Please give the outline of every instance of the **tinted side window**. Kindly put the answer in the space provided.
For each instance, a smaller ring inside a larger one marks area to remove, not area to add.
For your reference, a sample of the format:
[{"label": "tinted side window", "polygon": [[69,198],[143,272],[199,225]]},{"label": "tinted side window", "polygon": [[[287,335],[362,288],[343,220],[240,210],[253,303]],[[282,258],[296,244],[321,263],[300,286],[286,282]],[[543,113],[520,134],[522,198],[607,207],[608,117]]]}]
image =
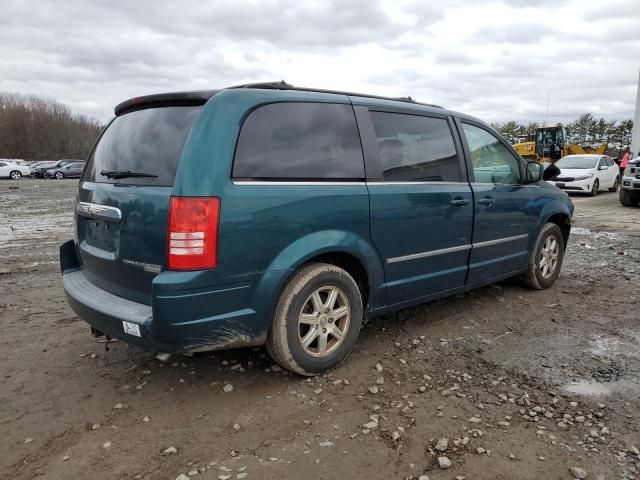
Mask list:
[{"label": "tinted side window", "polygon": [[297,179],[364,179],[364,165],[361,146],[353,110],[351,105],[318,103],[276,103],[260,107],[248,115],[239,135],[233,169],[233,177],[238,178]]},{"label": "tinted side window", "polygon": [[445,119],[404,114],[377,112],[370,112],[376,134],[379,149],[383,178],[390,181],[461,181],[460,168],[452,135],[448,123]]},{"label": "tinted side window", "polygon": [[507,148],[498,138],[488,131],[470,124],[463,123],[463,129],[471,156],[471,160],[473,169],[475,182],[482,183],[519,184],[521,179],[520,168],[520,162]]}]

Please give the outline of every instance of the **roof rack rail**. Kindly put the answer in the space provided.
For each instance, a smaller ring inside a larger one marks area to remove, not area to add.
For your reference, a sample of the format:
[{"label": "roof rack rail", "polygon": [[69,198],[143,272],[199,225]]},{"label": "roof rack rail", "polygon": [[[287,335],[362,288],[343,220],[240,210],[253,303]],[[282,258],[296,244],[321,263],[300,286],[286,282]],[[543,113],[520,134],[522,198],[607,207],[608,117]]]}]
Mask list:
[{"label": "roof rack rail", "polygon": [[437,108],[444,108],[438,105],[418,102],[410,96],[404,97],[390,97],[367,94],[357,93],[344,91],[320,89],[303,87],[296,87],[282,80],[280,81],[251,83],[238,85],[227,88],[230,89],[251,88],[262,89],[267,89],[288,90],[312,92],[344,95],[385,100],[396,101],[421,105]]},{"label": "roof rack rail", "polygon": [[284,90],[295,89],[293,85],[289,84],[283,80],[279,81],[267,82],[259,82],[244,84],[228,87],[228,89],[250,88],[265,89],[280,89]]}]

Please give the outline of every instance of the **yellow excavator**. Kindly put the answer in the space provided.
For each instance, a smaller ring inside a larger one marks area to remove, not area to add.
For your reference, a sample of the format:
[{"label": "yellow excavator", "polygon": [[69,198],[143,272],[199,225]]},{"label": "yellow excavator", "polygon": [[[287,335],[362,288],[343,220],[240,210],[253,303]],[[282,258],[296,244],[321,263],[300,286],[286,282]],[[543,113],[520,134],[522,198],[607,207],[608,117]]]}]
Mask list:
[{"label": "yellow excavator", "polygon": [[534,138],[530,140],[525,136],[520,136],[517,143],[512,145],[520,155],[527,160],[534,160],[540,162],[549,162],[553,163],[564,156],[574,154],[604,154],[607,147],[606,143],[600,145],[596,147],[591,147],[568,143],[565,128],[561,126],[553,126],[549,127],[541,127],[536,130]]}]

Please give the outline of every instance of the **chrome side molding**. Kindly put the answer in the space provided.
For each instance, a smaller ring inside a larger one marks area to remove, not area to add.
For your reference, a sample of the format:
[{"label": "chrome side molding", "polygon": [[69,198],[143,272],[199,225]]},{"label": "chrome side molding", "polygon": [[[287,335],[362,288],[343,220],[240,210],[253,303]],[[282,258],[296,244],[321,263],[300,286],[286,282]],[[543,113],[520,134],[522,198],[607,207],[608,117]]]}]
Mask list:
[{"label": "chrome side molding", "polygon": [[478,248],[486,247],[528,238],[529,234],[518,235],[509,237],[505,237],[493,240],[480,242],[441,249],[416,253],[398,257],[388,258],[387,263],[394,263],[419,259],[434,256],[468,250]]}]

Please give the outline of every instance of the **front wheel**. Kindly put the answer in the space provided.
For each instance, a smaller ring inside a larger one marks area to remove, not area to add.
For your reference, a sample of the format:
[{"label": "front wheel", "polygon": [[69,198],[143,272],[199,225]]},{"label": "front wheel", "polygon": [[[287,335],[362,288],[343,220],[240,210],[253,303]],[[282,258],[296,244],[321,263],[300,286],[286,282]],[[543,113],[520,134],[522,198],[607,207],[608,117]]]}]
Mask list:
[{"label": "front wheel", "polygon": [[10,172],[10,178],[13,180],[19,180],[22,176],[21,172],[16,170]]},{"label": "front wheel", "polygon": [[55,178],[58,179],[62,179],[64,178],[64,174],[61,172],[56,172],[55,174]]},{"label": "front wheel", "polygon": [[539,290],[548,288],[554,284],[560,272],[565,250],[564,239],[560,229],[555,223],[546,223],[542,228],[529,258],[529,269],[523,276],[523,280],[526,286],[530,288]]},{"label": "front wheel", "polygon": [[355,346],[363,320],[363,307],[361,294],[357,284],[348,272],[334,265],[322,263],[314,263],[300,269],[287,284],[279,299],[266,345],[270,356],[281,366],[293,372],[307,376],[318,375],[333,369],[345,359]]},{"label": "front wheel", "polygon": [[633,206],[638,204],[638,202],[637,198],[632,197],[624,188],[620,188],[619,193],[619,200],[621,204],[621,205],[626,207]]},{"label": "front wheel", "polygon": [[591,190],[590,193],[591,196],[595,196],[598,194],[599,190],[599,181],[597,178],[594,182]]},{"label": "front wheel", "polygon": [[620,182],[620,178],[621,177],[617,176],[612,187],[610,188],[609,189],[610,192],[615,192],[619,189],[618,188]]}]

